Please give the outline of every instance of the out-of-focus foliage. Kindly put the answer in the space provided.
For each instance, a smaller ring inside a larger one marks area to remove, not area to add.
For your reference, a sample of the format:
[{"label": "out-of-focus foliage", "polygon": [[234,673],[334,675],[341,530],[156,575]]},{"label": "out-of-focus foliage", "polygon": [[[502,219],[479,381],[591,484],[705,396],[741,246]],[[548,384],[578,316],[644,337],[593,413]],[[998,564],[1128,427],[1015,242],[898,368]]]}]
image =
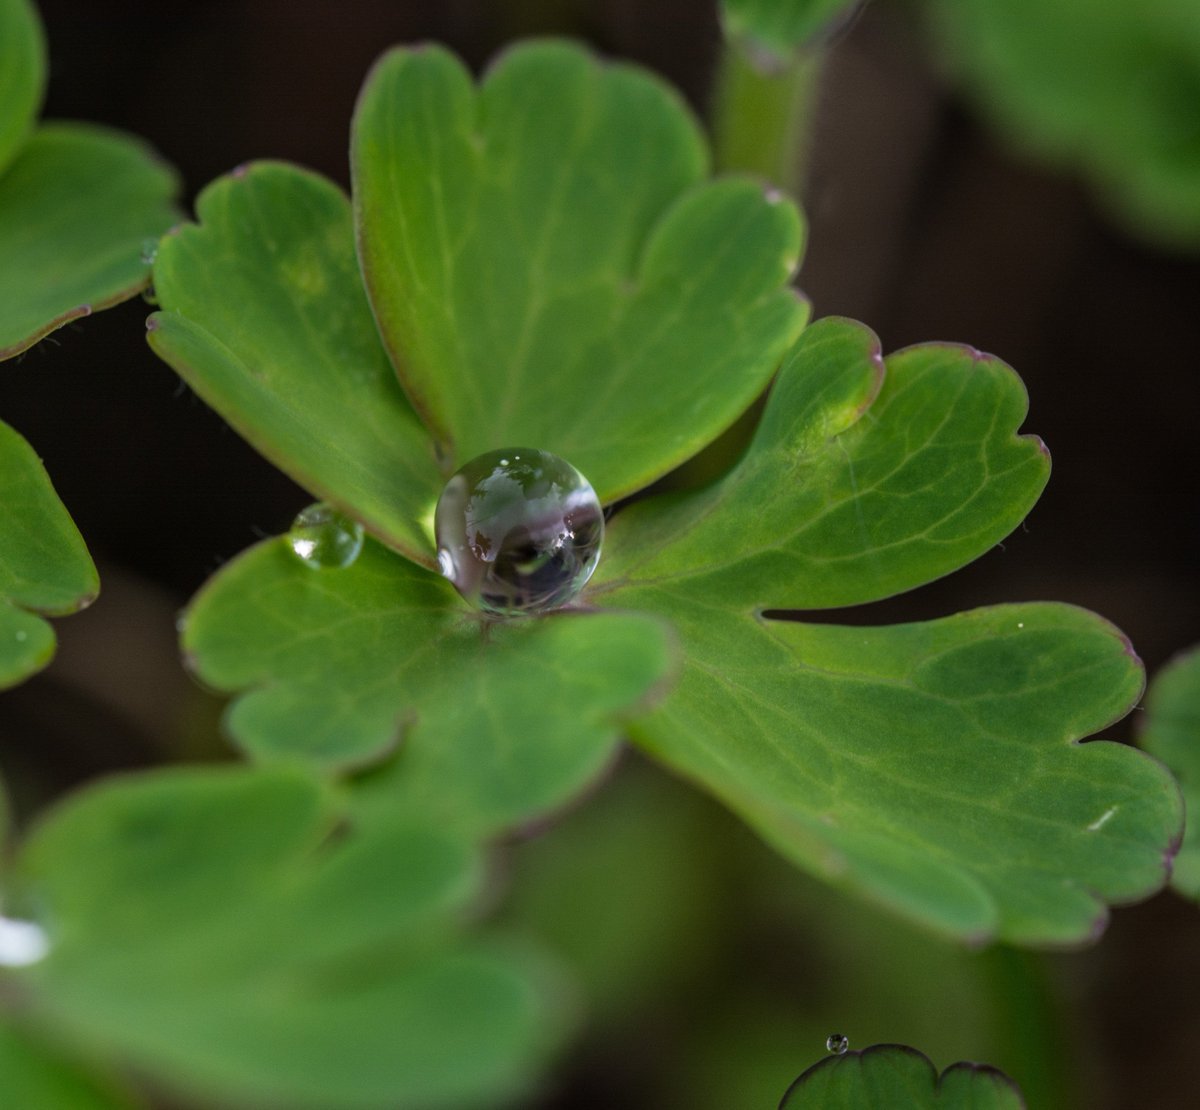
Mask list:
[{"label": "out-of-focus foliage", "polygon": [[1200,248],[1200,3],[1181,0],[929,0],[937,34],[938,56],[1014,143],[1047,160],[1082,171],[1116,215],[1140,233],[1164,244]]}]

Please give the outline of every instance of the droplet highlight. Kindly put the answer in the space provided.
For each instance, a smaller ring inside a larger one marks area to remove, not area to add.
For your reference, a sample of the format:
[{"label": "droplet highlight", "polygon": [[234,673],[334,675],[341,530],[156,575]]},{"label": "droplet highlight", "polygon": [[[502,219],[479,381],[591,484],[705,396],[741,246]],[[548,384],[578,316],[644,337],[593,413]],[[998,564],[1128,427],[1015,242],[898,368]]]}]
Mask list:
[{"label": "droplet highlight", "polygon": [[444,487],[435,512],[435,530],[440,571],[472,605],[491,613],[508,616],[538,614],[564,606],[578,596],[598,564],[604,532],[603,508],[589,481],[566,460],[543,450],[513,447],[481,454],[458,470]]},{"label": "droplet highlight", "polygon": [[356,560],[363,547],[363,526],[346,516],[327,503],[319,502],[301,511],[297,516],[288,534],[288,541],[294,554],[306,565],[317,570],[348,567]]},{"label": "droplet highlight", "polygon": [[40,961],[48,954],[50,946],[45,930],[37,923],[8,917],[0,914],[0,966],[17,968],[30,966]]},{"label": "droplet highlight", "polygon": [[843,1054],[848,1050],[849,1044],[849,1039],[846,1035],[839,1033],[831,1033],[826,1040],[826,1050],[832,1054],[839,1055]]},{"label": "droplet highlight", "polygon": [[155,263],[158,251],[159,241],[157,238],[148,237],[143,240],[141,250],[141,262],[149,266]]}]

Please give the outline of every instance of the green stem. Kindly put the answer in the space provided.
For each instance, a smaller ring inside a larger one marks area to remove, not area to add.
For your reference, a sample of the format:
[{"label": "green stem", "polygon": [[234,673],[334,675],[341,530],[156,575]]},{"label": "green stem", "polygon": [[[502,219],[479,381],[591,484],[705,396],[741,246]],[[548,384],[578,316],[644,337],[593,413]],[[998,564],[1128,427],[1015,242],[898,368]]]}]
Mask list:
[{"label": "green stem", "polygon": [[760,175],[798,198],[804,181],[817,96],[817,86],[824,54],[820,48],[797,53],[787,60],[756,53],[745,42],[725,40],[715,91],[713,118],[713,138],[716,169],[723,171],[741,171]]},{"label": "green stem", "polygon": [[1027,1106],[1032,1110],[1068,1108],[1079,1105],[1079,1091],[1072,1077],[1072,1050],[1069,1036],[1064,1029],[1062,1009],[1055,995],[1044,957],[1003,946],[997,946],[983,954],[992,1000],[992,1010],[998,1052],[995,1063],[1020,1084]]}]

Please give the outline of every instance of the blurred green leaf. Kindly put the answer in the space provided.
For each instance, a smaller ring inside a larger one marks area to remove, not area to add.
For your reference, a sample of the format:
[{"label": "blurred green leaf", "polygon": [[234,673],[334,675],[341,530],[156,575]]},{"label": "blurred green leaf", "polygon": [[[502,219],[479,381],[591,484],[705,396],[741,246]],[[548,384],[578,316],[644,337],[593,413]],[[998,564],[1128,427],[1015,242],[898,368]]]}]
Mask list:
[{"label": "blurred green leaf", "polygon": [[944,59],[984,109],[1017,145],[1053,162],[1076,168],[1089,177],[1112,210],[1143,235],[1168,243],[1200,247],[1200,111],[1200,4],[1170,0],[1131,5],[1125,0],[1005,0],[929,0]]},{"label": "blurred green leaf", "polygon": [[[1145,750],[1163,761],[1179,780],[1189,815],[1200,814],[1200,648],[1194,648],[1176,657],[1153,678],[1146,699],[1146,710],[1141,741]],[[1178,854],[1175,858],[1172,885],[1191,899],[1200,897],[1200,820],[1189,819]]]},{"label": "blurred green leaf", "polygon": [[46,64],[43,34],[35,8],[28,0],[0,0],[0,173],[9,164],[29,135],[41,104],[44,89]]},{"label": "blurred green leaf", "polygon": [[953,1065],[940,1075],[924,1054],[903,1045],[876,1045],[867,1049],[828,1057],[805,1072],[788,1091],[779,1110],[910,1110],[1023,1110],[1025,1104],[1015,1084],[995,1068],[963,1062]]},{"label": "blurred green leaf", "polygon": [[721,0],[721,16],[726,36],[744,42],[752,54],[762,57],[768,65],[783,65],[798,51],[811,45],[840,19],[844,19],[861,5],[862,0]]},{"label": "blurred green leaf", "polygon": [[68,321],[127,299],[146,286],[149,276],[149,254],[159,235],[177,219],[172,200],[178,188],[175,174],[144,144],[128,136],[90,125],[55,123],[41,126],[0,176],[0,359],[14,356]]},{"label": "blurred green leaf", "polygon": [[499,1104],[521,1089],[555,1037],[546,1022],[557,1013],[539,963],[491,942],[465,936],[455,917],[480,884],[475,853],[453,834],[412,821],[402,812],[340,832],[334,799],[298,773],[225,768],[162,772],[109,782],[66,801],[35,828],[17,861],[13,895],[47,929],[51,953],[42,961],[12,975],[27,993],[32,1017],[191,1096],[221,1104],[338,1108]]},{"label": "blurred green leaf", "polygon": [[435,565],[431,537],[421,523],[431,515],[442,484],[429,439],[404,396],[378,338],[355,260],[350,202],[336,186],[314,174],[284,164],[256,163],[208,186],[197,200],[200,225],[187,225],[163,240],[154,269],[155,291],[163,311],[150,318],[150,345],[208,402],[261,451],[318,496],[339,506],[392,546],[429,566]]},{"label": "blurred green leaf", "polygon": [[32,447],[14,430],[0,421],[0,502],[4,507],[4,519],[0,531],[0,689],[16,684],[48,663],[54,651],[54,635],[48,623],[38,615],[61,615],[75,612],[93,601],[99,590],[98,576],[83,540],[51,485],[50,479]]},{"label": "blurred green leaf", "polygon": [[0,1022],[0,1105],[19,1110],[132,1110],[140,1104],[111,1084],[89,1073],[75,1061],[67,1058],[26,1033]]},{"label": "blurred green leaf", "polygon": [[356,113],[351,151],[362,265],[380,329],[410,396],[459,464],[489,449],[526,445],[556,452],[583,471],[605,502],[646,485],[695,453],[732,423],[763,388],[808,314],[787,285],[801,253],[802,228],[796,208],[747,179],[731,178],[705,183],[707,153],[696,124],[676,94],[651,75],[627,65],[600,63],[580,47],[545,41],[511,48],[489,68],[478,92],[458,59],[439,47],[397,50],[385,55],[369,76]]},{"label": "blurred green leaf", "polygon": [[613,756],[618,724],[669,674],[673,654],[665,630],[653,618],[623,614],[567,614],[492,624],[466,611],[449,584],[370,541],[354,564],[341,569],[313,570],[295,556],[285,538],[261,544],[226,567],[200,594],[189,611],[182,644],[197,675],[220,691],[245,692],[234,704],[228,723],[241,745],[260,760],[300,760],[327,769],[374,762],[395,753],[363,795],[379,794],[381,805],[427,811],[483,836],[558,806],[596,777]]}]

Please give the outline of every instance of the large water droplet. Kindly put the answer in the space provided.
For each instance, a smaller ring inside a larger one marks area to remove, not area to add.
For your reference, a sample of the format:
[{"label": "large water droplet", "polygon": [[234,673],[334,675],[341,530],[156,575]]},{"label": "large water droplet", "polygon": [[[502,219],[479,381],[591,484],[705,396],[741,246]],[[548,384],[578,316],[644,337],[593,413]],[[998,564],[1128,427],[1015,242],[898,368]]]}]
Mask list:
[{"label": "large water droplet", "polygon": [[26,967],[38,962],[46,956],[49,950],[49,941],[43,928],[34,922],[11,918],[0,914],[0,967]]},{"label": "large water droplet", "polygon": [[844,1054],[848,1049],[849,1043],[849,1039],[846,1035],[839,1033],[831,1033],[826,1040],[826,1048],[830,1053],[838,1055]]},{"label": "large water droplet", "polygon": [[604,530],[603,510],[591,485],[581,473],[560,457],[540,450],[519,447],[489,452],[468,462],[449,480],[438,502],[434,519],[440,570],[469,602],[484,610],[503,615],[534,614],[561,607],[577,596],[597,566]]},{"label": "large water droplet", "polygon": [[320,502],[306,508],[298,514],[288,534],[288,539],[293,552],[308,566],[315,569],[342,568],[349,566],[358,557],[363,545],[363,528],[359,523],[350,519],[328,504]]}]

